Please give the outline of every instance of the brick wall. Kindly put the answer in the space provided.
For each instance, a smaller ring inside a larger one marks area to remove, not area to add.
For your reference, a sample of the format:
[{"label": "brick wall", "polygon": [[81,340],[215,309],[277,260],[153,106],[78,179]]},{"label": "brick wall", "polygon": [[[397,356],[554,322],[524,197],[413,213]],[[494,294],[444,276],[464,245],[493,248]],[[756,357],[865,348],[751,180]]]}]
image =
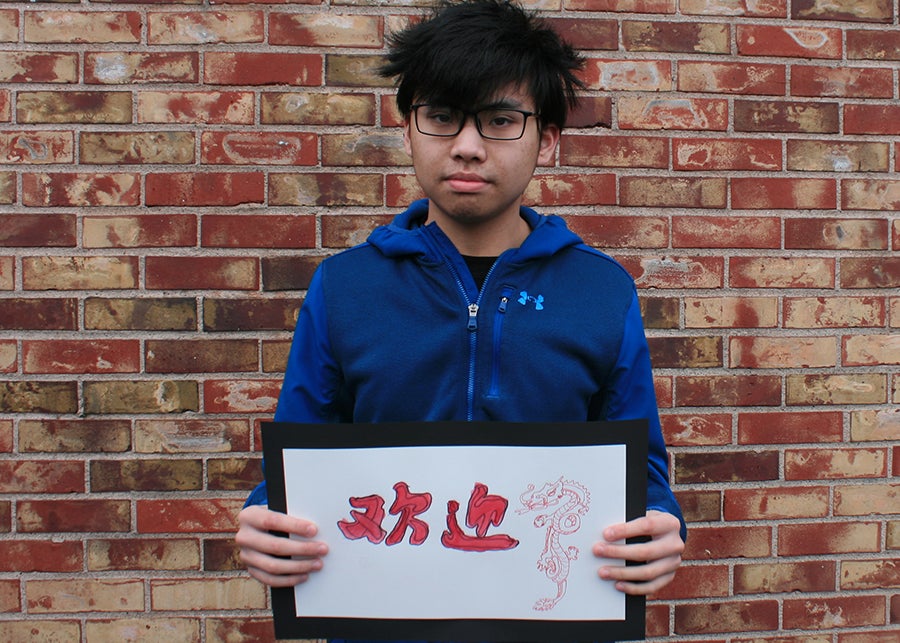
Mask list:
[{"label": "brick wall", "polygon": [[[271,635],[266,591],[240,571],[231,538],[245,493],[260,478],[258,424],[272,415],[294,320],[312,270],[322,257],[357,242],[418,193],[398,135],[390,85],[372,75],[386,32],[419,11],[421,0],[270,0],[118,2],[0,2],[0,641],[267,640]],[[622,260],[641,288],[676,489],[692,525],[685,564],[676,581],[648,606],[648,636],[661,641],[895,642],[900,632],[900,492],[900,255],[900,33],[897,0],[542,0],[533,2],[587,57],[588,97],[564,135],[555,166],[541,168],[527,196],[566,216],[583,238]]]}]

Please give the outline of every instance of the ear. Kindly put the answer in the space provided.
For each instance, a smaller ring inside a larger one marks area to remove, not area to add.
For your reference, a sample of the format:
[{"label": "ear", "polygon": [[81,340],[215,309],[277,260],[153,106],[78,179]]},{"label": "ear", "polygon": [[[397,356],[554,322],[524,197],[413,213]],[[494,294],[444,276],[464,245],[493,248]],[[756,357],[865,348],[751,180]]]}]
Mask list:
[{"label": "ear", "polygon": [[407,154],[412,158],[412,149],[410,139],[410,133],[411,121],[409,116],[404,120],[403,131],[403,138],[404,148]]},{"label": "ear", "polygon": [[540,144],[538,156],[538,163],[542,165],[550,163],[554,158],[556,149],[560,136],[560,130],[558,126],[554,124],[547,124],[542,126],[540,134]]}]

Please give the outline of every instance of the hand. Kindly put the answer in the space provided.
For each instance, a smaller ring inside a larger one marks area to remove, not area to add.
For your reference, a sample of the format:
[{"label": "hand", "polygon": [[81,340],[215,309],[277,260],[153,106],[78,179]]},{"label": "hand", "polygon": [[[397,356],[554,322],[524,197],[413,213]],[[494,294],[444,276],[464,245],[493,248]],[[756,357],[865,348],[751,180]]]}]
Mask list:
[{"label": "hand", "polygon": [[[317,526],[312,522],[272,511],[262,505],[253,505],[243,509],[238,516],[239,528],[234,538],[240,549],[240,557],[252,577],[267,585],[274,587],[290,587],[306,581],[311,573],[323,568],[321,557],[327,553],[327,546],[323,542],[308,540],[317,534]],[[271,535],[270,531],[278,531],[301,537],[302,540]]]},{"label": "hand", "polygon": [[[642,562],[646,564],[629,566],[602,566],[598,572],[601,579],[616,580],[616,589],[627,594],[638,595],[652,594],[671,582],[680,563],[684,545],[680,535],[680,520],[669,513],[649,509],[646,516],[625,523],[611,526],[603,531],[604,540],[595,544],[593,550],[595,556],[606,558]],[[648,542],[624,544],[613,543],[633,537],[650,537]]]}]

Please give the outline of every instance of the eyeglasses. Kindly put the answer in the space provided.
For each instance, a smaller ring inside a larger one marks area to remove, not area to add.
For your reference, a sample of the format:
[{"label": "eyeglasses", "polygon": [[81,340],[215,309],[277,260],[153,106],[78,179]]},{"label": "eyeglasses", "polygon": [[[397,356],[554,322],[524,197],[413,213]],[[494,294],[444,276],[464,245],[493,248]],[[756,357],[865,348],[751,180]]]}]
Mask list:
[{"label": "eyeglasses", "polygon": [[463,128],[468,117],[472,115],[477,129],[482,138],[494,140],[518,140],[524,135],[528,117],[539,117],[537,113],[523,110],[493,107],[472,111],[427,104],[412,104],[411,108],[417,130],[421,133],[429,136],[450,137],[458,135]]}]

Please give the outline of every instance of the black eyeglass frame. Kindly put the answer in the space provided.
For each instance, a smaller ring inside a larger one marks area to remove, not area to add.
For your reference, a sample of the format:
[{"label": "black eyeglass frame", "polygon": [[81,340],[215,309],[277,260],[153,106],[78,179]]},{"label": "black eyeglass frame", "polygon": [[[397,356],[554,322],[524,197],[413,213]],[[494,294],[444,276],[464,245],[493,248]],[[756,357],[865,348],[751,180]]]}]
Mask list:
[{"label": "black eyeglass frame", "polygon": [[[466,110],[458,108],[447,108],[460,113],[465,117],[460,122],[459,127],[454,133],[438,134],[423,131],[418,122],[418,109],[422,107],[444,107],[426,103],[417,103],[410,106],[417,131],[424,135],[443,138],[449,138],[457,136],[465,126],[469,116],[473,117],[476,128],[481,137],[488,140],[511,141],[520,139],[524,136],[529,116],[540,120],[540,114],[536,112],[499,106],[487,107],[476,110]],[[492,111],[516,112],[524,116],[522,131],[515,138],[501,138],[489,136],[483,132],[478,113]]]}]

